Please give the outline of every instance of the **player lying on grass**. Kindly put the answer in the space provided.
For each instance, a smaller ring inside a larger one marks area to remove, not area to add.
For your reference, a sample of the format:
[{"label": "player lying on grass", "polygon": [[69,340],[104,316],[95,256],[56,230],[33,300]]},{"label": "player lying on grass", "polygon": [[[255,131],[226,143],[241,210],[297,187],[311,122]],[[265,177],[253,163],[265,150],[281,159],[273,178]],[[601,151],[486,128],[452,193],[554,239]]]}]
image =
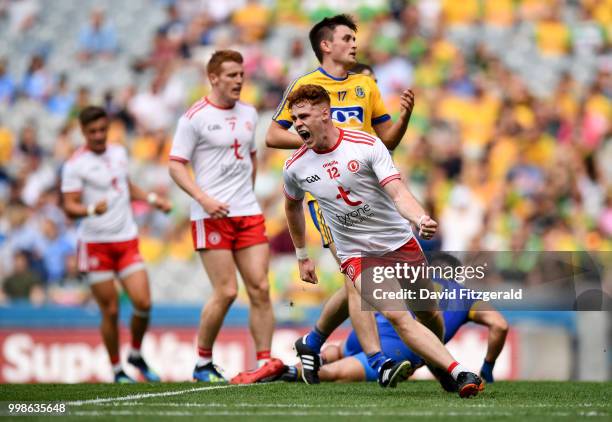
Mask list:
[{"label": "player lying on grass", "polygon": [[[443,315],[445,326],[444,344],[450,341],[462,326],[470,322],[488,327],[488,342],[487,351],[480,374],[485,381],[490,383],[494,381],[492,372],[497,358],[502,351],[508,330],[508,324],[502,315],[491,305],[482,301],[466,299],[449,304],[445,302],[439,305],[444,308]],[[366,355],[361,347],[355,332],[351,331],[341,345],[330,344],[322,350],[322,359],[324,363],[321,367],[318,374],[321,381],[328,382],[343,382],[376,381],[377,373],[369,366]],[[403,343],[399,336],[390,323],[378,312],[376,318],[378,332],[383,352],[388,356],[398,360],[409,360],[412,364],[411,372],[426,364],[424,360]],[[444,389],[453,392],[457,391],[457,383],[444,372],[430,367]],[[296,367],[287,367],[281,379],[285,381],[298,381],[301,368],[300,364]],[[436,279],[436,290],[459,290],[464,288],[456,282]]]},{"label": "player lying on grass", "polygon": [[[364,253],[375,252],[382,254],[393,252],[411,256],[410,265],[423,265],[425,258],[412,232],[411,223],[418,227],[420,236],[426,239],[433,238],[438,224],[427,215],[405,186],[387,150],[380,140],[361,131],[345,130],[335,127],[331,119],[330,98],[325,89],[316,85],[304,85],[290,94],[287,101],[296,130],[305,144],[287,160],[283,171],[287,222],[296,252],[301,279],[310,283],[318,283],[313,261],[309,260],[305,246],[305,223],[303,200],[307,190],[318,200],[336,243],[342,271],[360,295],[362,290],[362,264],[367,265],[361,258]],[[457,381],[460,398],[477,395],[482,382],[480,378],[455,360],[434,333],[403,310],[387,310],[364,295],[365,300],[388,319],[398,333],[403,342],[434,366],[445,370]],[[379,379],[391,385],[405,377],[410,369],[409,361],[397,362],[388,358],[378,369]],[[416,315],[428,320],[437,309],[430,304],[421,302],[417,308],[410,305]],[[306,362],[302,359],[302,364],[313,370],[320,362]],[[351,218],[357,212],[359,219]],[[317,183],[310,183],[315,178]]]},{"label": "player lying on grass", "polygon": [[[465,300],[454,308],[459,310],[443,310],[445,329],[444,343],[450,341],[462,326],[470,322],[488,327],[488,343],[486,356],[483,363],[480,374],[485,381],[494,382],[492,371],[496,360],[503,348],[508,329],[508,324],[502,315],[489,304],[481,301]],[[320,369],[319,374],[321,381],[376,381],[377,375],[367,363],[367,359],[353,330],[341,345],[330,345],[322,350],[322,358],[325,363]],[[388,320],[378,312],[376,318],[378,331],[383,352],[388,356],[398,360],[410,360],[413,371],[427,363],[403,343],[401,339]],[[443,371],[439,371],[434,367],[429,367],[440,382],[443,388],[448,391],[457,391],[457,383]],[[458,290],[462,288],[459,284],[452,281],[440,280],[433,280],[437,287],[448,290]]]}]

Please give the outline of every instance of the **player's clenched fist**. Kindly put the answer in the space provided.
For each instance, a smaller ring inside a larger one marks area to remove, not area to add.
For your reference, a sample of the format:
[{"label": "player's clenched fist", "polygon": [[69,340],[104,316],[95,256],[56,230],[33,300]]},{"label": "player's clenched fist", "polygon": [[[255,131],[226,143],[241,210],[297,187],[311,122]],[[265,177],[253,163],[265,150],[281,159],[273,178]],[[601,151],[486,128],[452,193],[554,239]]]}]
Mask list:
[{"label": "player's clenched fist", "polygon": [[431,239],[436,233],[438,224],[431,217],[427,215],[423,215],[419,220],[417,225],[419,232],[419,236],[424,239],[427,240]]},{"label": "player's clenched fist", "polygon": [[216,200],[212,198],[208,197],[201,200],[200,203],[206,212],[213,218],[222,218],[226,217],[229,213],[229,205],[225,203]]},{"label": "player's clenched fist", "polygon": [[299,271],[301,280],[313,284],[318,284],[318,279],[315,270],[315,266],[313,262],[310,258],[307,258],[302,260],[298,260]]},{"label": "player's clenched fist", "polygon": [[106,200],[102,200],[95,204],[94,210],[94,214],[96,215],[100,215],[105,213],[108,209],[108,204]]},{"label": "player's clenched fist", "polygon": [[172,205],[170,201],[163,197],[156,197],[155,201],[153,205],[159,210],[165,213],[167,213],[171,211],[172,207]]},{"label": "player's clenched fist", "polygon": [[404,90],[400,97],[400,109],[402,114],[406,114],[409,116],[412,112],[415,102],[415,98],[413,90]]}]

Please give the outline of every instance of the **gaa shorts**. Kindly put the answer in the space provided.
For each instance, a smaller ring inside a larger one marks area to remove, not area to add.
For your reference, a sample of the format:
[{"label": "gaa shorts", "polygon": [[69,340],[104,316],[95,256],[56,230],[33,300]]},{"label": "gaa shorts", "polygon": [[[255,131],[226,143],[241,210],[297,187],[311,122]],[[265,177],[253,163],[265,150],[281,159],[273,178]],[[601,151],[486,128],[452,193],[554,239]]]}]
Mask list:
[{"label": "gaa shorts", "polygon": [[137,271],[145,268],[144,263],[139,251],[139,243],[137,238],[126,241],[98,243],[92,242],[79,242],[77,254],[79,270],[88,274],[88,279],[90,283],[95,283],[103,281],[112,280],[116,273],[120,279],[124,279],[129,275]]},{"label": "gaa shorts", "polygon": [[249,247],[258,244],[267,243],[268,239],[265,232],[265,220],[262,214],[257,215],[230,217],[216,219],[208,218],[192,221],[192,237],[195,250],[218,249],[237,250]]},{"label": "gaa shorts", "polygon": [[[394,252],[389,254],[390,255],[397,253],[397,258],[412,265],[417,265],[426,264],[427,262],[426,258],[418,242],[414,236],[409,241]],[[373,265],[379,265],[376,258],[371,258],[353,257],[342,262],[341,267],[341,272],[348,276],[354,285],[356,279],[361,275],[363,269],[362,266],[362,260],[365,259],[369,262],[368,266]]]}]

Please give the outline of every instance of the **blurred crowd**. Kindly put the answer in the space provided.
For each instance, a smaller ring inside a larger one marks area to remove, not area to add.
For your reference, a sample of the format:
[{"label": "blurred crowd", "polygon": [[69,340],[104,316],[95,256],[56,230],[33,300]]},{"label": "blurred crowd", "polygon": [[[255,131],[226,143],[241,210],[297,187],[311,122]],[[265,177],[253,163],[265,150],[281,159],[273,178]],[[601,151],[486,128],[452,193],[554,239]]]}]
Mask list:
[{"label": "blurred crowd", "polygon": [[0,302],[26,298],[37,304],[47,301],[69,305],[85,303],[90,297],[76,267],[75,222],[68,220],[61,211],[58,184],[62,165],[82,141],[76,118],[81,108],[90,103],[102,104],[112,117],[109,141],[126,145],[131,154],[132,179],[145,188],[171,196],[175,206],[169,217],[153,211],[145,203],[133,205],[141,231],[141,251],[150,268],[155,301],[203,300],[205,288],[192,248],[187,197],[170,182],[166,166],[174,126],[181,113],[208,90],[203,69],[209,55],[218,48],[234,48],[244,53],[246,77],[242,100],[255,105],[261,114],[257,132],[259,166],[256,190],[265,214],[274,257],[271,271],[273,296],[280,302],[317,304],[342,281],[333,261],[320,247],[315,228],[309,227],[309,247],[322,258],[322,286],[308,288],[299,284],[282,207],[282,164],[290,152],[266,149],[264,139],[272,114],[291,80],[319,66],[306,39],[309,28],[324,16],[347,12],[357,16],[359,61],[372,65],[381,93],[392,116],[399,112],[399,95],[406,87],[416,91],[416,103],[407,134],[393,156],[407,184],[440,224],[439,236],[425,247],[452,251],[489,250],[537,251],[574,250],[611,251],[612,239],[612,0],[307,0],[192,0],[84,1],[0,0],[0,37],[9,42],[0,47]]}]

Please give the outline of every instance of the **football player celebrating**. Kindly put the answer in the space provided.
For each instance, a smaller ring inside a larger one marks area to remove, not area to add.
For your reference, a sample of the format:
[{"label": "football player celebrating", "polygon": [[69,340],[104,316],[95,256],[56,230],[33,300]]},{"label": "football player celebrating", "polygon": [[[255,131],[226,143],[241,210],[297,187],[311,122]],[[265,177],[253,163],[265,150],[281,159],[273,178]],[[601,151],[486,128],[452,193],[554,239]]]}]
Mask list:
[{"label": "football player celebrating", "polygon": [[165,212],[170,211],[171,205],[167,200],[152,192],[148,194],[131,182],[128,176],[128,156],[125,147],[117,145],[107,145],[109,119],[104,109],[94,106],[87,106],[79,115],[81,129],[86,141],[85,146],[77,150],[63,167],[61,187],[65,212],[72,218],[83,218],[78,231],[78,255],[79,269],[87,274],[92,293],[102,312],[101,332],[113,368],[115,382],[122,383],[134,382],[122,369],[119,352],[118,305],[118,295],[114,280],[119,279],[133,305],[131,325],[132,342],[128,362],[136,367],[147,381],[159,381],[159,377],[150,369],[140,353],[141,343],[148,326],[151,303],[148,278],[138,247],[137,228],[132,213],[130,200],[142,200]]},{"label": "football player celebrating", "polygon": [[[293,81],[287,89],[283,99],[274,116],[266,137],[268,147],[296,149],[302,146],[303,142],[296,134],[288,131],[292,123],[287,101],[288,95],[305,84],[320,85],[326,89],[331,99],[331,117],[335,125],[339,127],[359,130],[378,135],[388,149],[393,150],[400,142],[406,130],[414,104],[414,94],[409,90],[403,91],[400,98],[400,117],[394,124],[387,111],[375,81],[365,72],[357,73],[350,71],[356,64],[356,36],[357,26],[349,15],[338,15],[323,19],[312,28],[309,35],[311,46],[321,66],[313,71]],[[367,354],[372,367],[377,371],[387,359],[382,353],[376,332],[376,325],[372,314],[360,311],[360,299],[351,283],[347,283],[344,289],[340,289],[327,301],[315,326],[310,332],[296,341],[296,349],[303,363],[313,363],[304,367],[304,380],[308,383],[318,383],[319,349],[327,338],[350,314],[352,323]],[[336,251],[331,232],[316,201],[307,192],[307,200],[313,222],[321,235],[323,246],[330,249],[336,258]],[[425,322],[441,336],[442,324],[441,316]],[[380,379],[380,386],[395,385],[387,380]]]},{"label": "football player celebrating", "polygon": [[[169,169],[172,179],[193,199],[191,209],[193,242],[211,282],[213,293],[202,310],[198,332],[198,359],[193,374],[194,380],[208,382],[225,381],[213,363],[212,348],[226,314],[238,291],[236,269],[241,273],[250,302],[250,328],[256,348],[258,367],[255,371],[239,374],[232,382],[247,383],[278,374],[284,367],[280,360],[271,358],[270,353],[274,322],[268,282],[269,248],[265,230],[265,222],[253,190],[256,173],[256,150],[254,137],[257,115],[255,108],[239,101],[244,75],[242,56],[237,51],[223,50],[214,53],[207,65],[208,77],[212,87],[210,94],[193,105],[179,120],[171,149]],[[188,167],[190,161],[196,178],[191,177]]]},{"label": "football player celebrating", "polygon": [[[302,205],[306,189],[317,199],[327,220],[336,243],[342,271],[353,284],[357,292],[361,293],[362,254],[374,251],[384,253],[398,252],[420,257],[411,259],[411,265],[419,265],[426,260],[412,232],[411,223],[418,228],[420,236],[426,239],[433,237],[438,224],[427,215],[402,182],[387,150],[379,139],[360,131],[348,130],[335,127],[332,120],[329,95],[323,87],[316,85],[303,85],[289,95],[287,101],[293,123],[304,145],[287,160],[283,172],[286,198],[285,207],[289,229],[296,251],[301,279],[312,284],[317,282],[314,264],[308,257],[305,247],[304,213]],[[404,311],[389,311],[363,297],[391,323],[403,342],[433,366],[446,370],[457,383],[460,397],[469,397],[477,394],[482,382],[480,378],[455,360],[434,333]],[[390,376],[397,365],[392,361],[387,361],[378,370],[379,380]],[[437,310],[426,309],[412,309],[424,319]],[[402,364],[394,383],[411,368]],[[309,184],[306,178],[313,175],[319,175],[317,183]]]}]

